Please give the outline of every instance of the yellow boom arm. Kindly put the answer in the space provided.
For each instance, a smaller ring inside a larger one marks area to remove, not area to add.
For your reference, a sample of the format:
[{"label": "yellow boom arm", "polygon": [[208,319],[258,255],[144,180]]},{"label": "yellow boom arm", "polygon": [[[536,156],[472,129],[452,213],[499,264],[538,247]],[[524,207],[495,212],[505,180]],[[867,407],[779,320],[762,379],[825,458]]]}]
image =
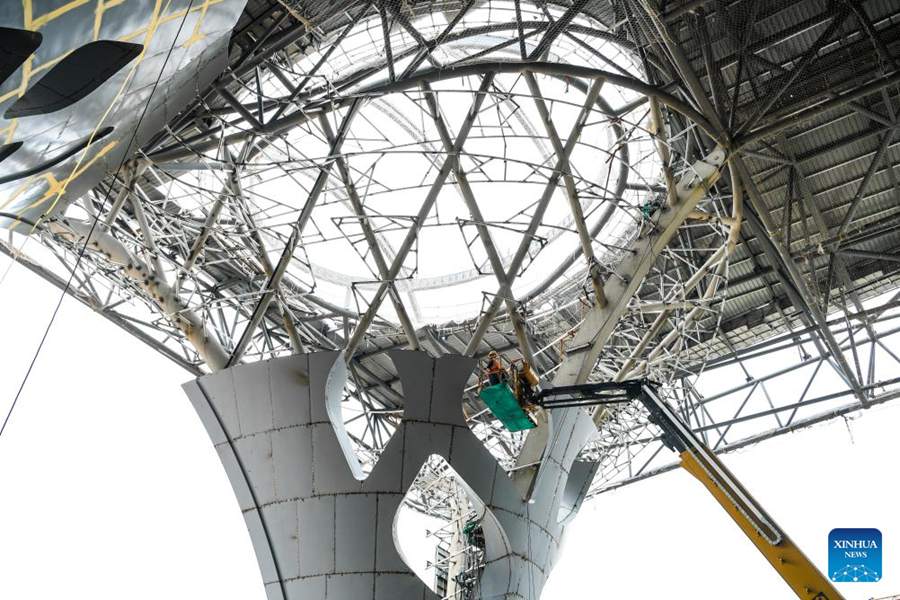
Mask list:
[{"label": "yellow boom arm", "polygon": [[663,430],[663,443],[680,453],[682,467],[702,483],[801,600],[845,600],[831,583],[797,547],[718,458],[665,401],[659,397],[654,387],[646,382],[641,382],[638,397],[650,413],[650,419]]},{"label": "yellow boom arm", "polygon": [[[808,600],[843,600],[843,597],[792,541],[782,533],[778,544],[773,544],[764,537],[737,502],[720,485],[717,479],[710,475],[710,471],[702,465],[702,457],[696,457],[689,451],[683,451],[681,455],[681,466],[703,484],[800,599]],[[723,465],[719,463],[721,469],[727,471]]]}]

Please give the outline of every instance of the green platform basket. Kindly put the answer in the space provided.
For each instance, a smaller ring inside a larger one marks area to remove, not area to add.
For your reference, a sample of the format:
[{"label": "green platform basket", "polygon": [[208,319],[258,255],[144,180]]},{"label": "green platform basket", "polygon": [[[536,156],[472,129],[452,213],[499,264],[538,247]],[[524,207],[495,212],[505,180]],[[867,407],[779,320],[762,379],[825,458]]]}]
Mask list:
[{"label": "green platform basket", "polygon": [[516,432],[535,428],[535,424],[525,410],[523,410],[510,387],[505,383],[500,383],[482,389],[479,395],[491,411],[509,431]]}]

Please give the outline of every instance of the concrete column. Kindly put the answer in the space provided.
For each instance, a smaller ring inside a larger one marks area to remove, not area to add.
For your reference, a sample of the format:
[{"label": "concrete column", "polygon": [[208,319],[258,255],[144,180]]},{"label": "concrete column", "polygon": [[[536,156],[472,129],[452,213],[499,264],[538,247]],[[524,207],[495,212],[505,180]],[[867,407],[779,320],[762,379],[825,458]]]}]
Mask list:
[{"label": "concrete column", "polygon": [[346,381],[342,356],[334,352],[319,352],[235,367],[188,382],[184,387],[214,443],[234,489],[250,533],[270,600],[391,600],[437,598],[407,566],[394,543],[394,518],[406,492],[429,456],[436,454],[444,458],[462,479],[463,485],[485,508],[486,565],[481,578],[479,597],[537,600],[556,556],[564,526],[577,510],[584,490],[567,488],[568,473],[577,454],[595,428],[588,414],[576,409],[555,410],[543,467],[536,481],[531,503],[526,503],[505,472],[467,427],[461,409],[462,392],[475,366],[474,359],[458,356],[431,357],[420,351],[399,351],[389,354],[400,376],[405,405],[401,424],[368,477],[364,478],[348,449],[349,441],[340,422],[340,394]]}]

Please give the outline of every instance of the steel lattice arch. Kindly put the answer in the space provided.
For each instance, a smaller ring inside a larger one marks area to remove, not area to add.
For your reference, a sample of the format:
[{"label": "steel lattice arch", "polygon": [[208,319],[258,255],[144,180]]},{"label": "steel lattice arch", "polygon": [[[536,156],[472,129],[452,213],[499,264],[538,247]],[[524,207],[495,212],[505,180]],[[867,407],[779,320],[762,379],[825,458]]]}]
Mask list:
[{"label": "steel lattice arch", "polygon": [[[195,374],[303,352],[338,349],[351,358],[344,415],[358,452],[369,470],[400,421],[399,378],[386,352],[404,348],[481,357],[493,350],[530,361],[547,380],[575,382],[648,378],[660,383],[686,419],[717,452],[733,449],[895,398],[897,358],[886,340],[896,332],[900,193],[896,145],[900,8],[887,0],[775,2],[683,0],[659,4],[642,0],[550,2],[494,0],[432,2],[251,0],[240,2],[171,3],[169,15],[148,15],[165,44],[186,50],[172,61],[176,76],[157,81],[153,98],[110,94],[111,110],[73,114],[68,121],[94,133],[58,162],[35,169],[33,154],[53,152],[12,147],[29,125],[21,118],[5,119],[0,205],[7,232],[0,249]],[[598,432],[580,456],[594,466],[594,493],[668,469],[657,430],[637,407],[595,413]],[[527,472],[536,451],[522,435],[505,432],[476,396],[473,379],[463,402],[469,425],[507,469]],[[28,82],[13,75],[0,90],[4,111],[24,94]],[[37,21],[46,29],[83,16],[77,9]],[[785,398],[777,383],[792,378],[803,395]],[[199,34],[204,18],[218,20],[219,37]],[[125,39],[112,12],[97,23]],[[109,144],[93,139],[101,126],[114,121]],[[134,111],[145,99],[153,108],[146,123]],[[31,70],[58,59],[37,54]],[[25,17],[4,8],[5,25]],[[717,387],[712,372],[738,383]]]}]

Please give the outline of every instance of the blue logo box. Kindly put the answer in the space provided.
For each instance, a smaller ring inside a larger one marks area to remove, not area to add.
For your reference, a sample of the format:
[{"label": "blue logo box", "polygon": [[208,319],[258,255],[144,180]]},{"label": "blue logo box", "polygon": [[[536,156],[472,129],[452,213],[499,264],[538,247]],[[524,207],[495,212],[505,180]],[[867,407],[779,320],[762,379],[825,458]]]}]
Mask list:
[{"label": "blue logo box", "polygon": [[849,529],[834,529],[830,532],[828,540],[829,554],[829,561],[828,566],[831,582],[876,582],[880,580],[882,575],[882,533],[877,529],[867,528]]}]

